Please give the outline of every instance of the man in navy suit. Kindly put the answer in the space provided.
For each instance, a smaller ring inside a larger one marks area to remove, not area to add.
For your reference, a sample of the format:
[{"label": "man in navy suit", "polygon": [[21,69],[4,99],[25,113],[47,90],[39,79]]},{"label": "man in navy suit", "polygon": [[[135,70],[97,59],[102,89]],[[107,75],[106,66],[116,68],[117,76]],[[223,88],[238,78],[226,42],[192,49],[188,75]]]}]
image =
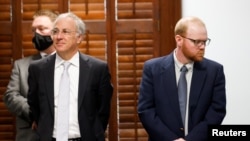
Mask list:
[{"label": "man in navy suit", "polygon": [[85,25],[81,19],[72,13],[63,13],[58,16],[54,23],[54,26],[51,33],[52,34],[53,44],[56,50],[55,54],[33,63],[30,65],[29,70],[28,84],[29,84],[28,100],[31,110],[31,117],[37,125],[36,130],[39,136],[40,141],[61,141],[57,135],[57,130],[62,128],[56,125],[64,124],[65,123],[60,123],[58,119],[63,117],[58,115],[60,91],[59,86],[61,75],[63,71],[63,66],[62,64],[66,62],[71,64],[68,69],[69,77],[69,83],[70,90],[68,94],[70,96],[69,101],[69,112],[66,113],[69,118],[67,133],[68,138],[64,140],[77,141],[105,141],[105,131],[107,127],[109,119],[111,99],[113,91],[113,88],[111,82],[111,76],[106,62],[102,60],[81,53],[78,48],[83,38],[85,31]]},{"label": "man in navy suit", "polygon": [[[225,78],[223,67],[221,64],[206,58],[204,58],[205,48],[209,44],[210,40],[207,35],[206,27],[202,20],[196,17],[184,17],[178,21],[175,27],[175,35],[176,47],[174,51],[168,55],[161,57],[152,59],[145,62],[143,72],[140,88],[138,107],[138,114],[141,121],[149,136],[149,141],[208,141],[208,125],[220,125],[222,122],[226,114],[226,101]],[[184,124],[182,121],[178,96],[178,90],[177,86],[180,75],[180,69],[184,64],[188,70],[186,74],[187,84],[187,94],[186,115],[185,117],[186,121]]]}]

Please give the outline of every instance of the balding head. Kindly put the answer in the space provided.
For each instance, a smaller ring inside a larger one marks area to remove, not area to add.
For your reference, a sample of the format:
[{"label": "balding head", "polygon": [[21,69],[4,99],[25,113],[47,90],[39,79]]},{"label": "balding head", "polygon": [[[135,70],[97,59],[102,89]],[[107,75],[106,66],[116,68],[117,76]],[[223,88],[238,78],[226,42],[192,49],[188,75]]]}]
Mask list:
[{"label": "balding head", "polygon": [[186,35],[187,32],[190,27],[191,29],[191,26],[198,26],[206,28],[206,27],[203,21],[197,17],[185,17],[181,19],[177,22],[177,23],[175,27],[175,35]]}]

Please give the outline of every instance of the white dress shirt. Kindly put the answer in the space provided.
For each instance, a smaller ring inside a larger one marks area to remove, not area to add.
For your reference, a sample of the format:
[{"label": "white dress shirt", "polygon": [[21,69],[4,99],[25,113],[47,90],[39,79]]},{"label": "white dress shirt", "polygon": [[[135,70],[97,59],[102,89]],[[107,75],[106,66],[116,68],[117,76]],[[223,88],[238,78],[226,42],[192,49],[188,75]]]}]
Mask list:
[{"label": "white dress shirt", "polygon": [[[71,63],[68,70],[70,79],[70,102],[69,125],[69,138],[76,138],[80,137],[79,123],[78,120],[78,96],[79,68],[79,52],[77,52],[71,59],[67,61]],[[54,81],[54,101],[55,105],[54,110],[55,114],[54,115],[54,124],[53,137],[56,137],[56,133],[57,115],[58,96],[59,94],[59,84],[63,71],[63,67],[62,63],[66,62],[61,57],[56,54],[55,68]]]},{"label": "white dress shirt", "polygon": [[[187,101],[186,105],[187,104],[186,108],[185,121],[188,121],[188,117],[189,109],[188,110],[189,104],[190,88],[191,84],[191,80],[193,72],[193,64],[195,63],[191,62],[193,63],[185,64],[188,70],[186,74],[187,86]],[[176,79],[177,85],[178,87],[178,83],[181,72],[180,70],[181,68],[184,64],[180,63],[177,58],[175,53],[174,51],[174,55],[175,69]],[[185,132],[185,135],[189,134],[188,133],[188,122],[185,122],[184,128]]]}]

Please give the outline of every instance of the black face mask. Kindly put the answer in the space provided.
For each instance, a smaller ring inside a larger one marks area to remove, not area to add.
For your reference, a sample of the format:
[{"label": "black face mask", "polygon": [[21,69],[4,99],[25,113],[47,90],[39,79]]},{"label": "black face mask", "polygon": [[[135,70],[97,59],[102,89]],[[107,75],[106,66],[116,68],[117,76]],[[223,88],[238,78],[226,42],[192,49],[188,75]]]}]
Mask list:
[{"label": "black face mask", "polygon": [[51,36],[43,36],[37,33],[35,33],[35,35],[32,40],[32,41],[34,45],[37,50],[42,51],[46,49],[53,44],[53,39],[52,41]]}]

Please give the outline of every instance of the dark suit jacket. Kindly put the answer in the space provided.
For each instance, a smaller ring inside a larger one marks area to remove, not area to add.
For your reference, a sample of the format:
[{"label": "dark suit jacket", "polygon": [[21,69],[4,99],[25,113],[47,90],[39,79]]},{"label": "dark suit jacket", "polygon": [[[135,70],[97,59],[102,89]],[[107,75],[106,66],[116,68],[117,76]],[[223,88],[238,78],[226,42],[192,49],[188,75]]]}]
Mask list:
[{"label": "dark suit jacket", "polygon": [[32,123],[29,117],[29,106],[27,102],[28,88],[28,68],[31,62],[35,60],[37,60],[41,58],[41,54],[37,54],[35,55],[34,55],[19,59],[15,61],[13,67],[10,80],[5,93],[3,97],[3,100],[5,104],[12,114],[13,113],[16,117],[16,137],[15,141],[33,141],[37,139],[35,132],[31,129],[31,125]]},{"label": "dark suit jacket", "polygon": [[[111,78],[107,64],[104,62],[95,58],[80,53],[79,83],[78,102],[78,118],[81,136],[82,140],[87,141],[104,141],[105,139],[104,134],[108,123],[110,111],[111,98],[113,90],[111,83]],[[31,64],[29,68],[29,72],[28,83],[29,85],[28,102],[30,105],[32,113],[31,115],[33,119],[37,122],[38,126],[37,131],[40,137],[40,141],[51,141],[54,124],[54,78],[55,54]]]},{"label": "dark suit jacket", "polygon": [[211,60],[205,59],[201,62],[194,62],[193,72],[190,91],[189,106],[188,105],[189,110],[188,125],[189,133],[185,138],[179,107],[177,87],[174,61],[173,56],[173,52],[170,55],[150,60],[146,62],[145,61],[142,79],[140,87],[140,91],[138,107],[138,113],[141,121],[149,136],[149,141],[171,141],[180,137],[184,138],[188,141],[207,141],[207,135],[208,125],[217,125],[221,124],[225,116],[226,112],[225,80],[225,78],[222,65]]}]

